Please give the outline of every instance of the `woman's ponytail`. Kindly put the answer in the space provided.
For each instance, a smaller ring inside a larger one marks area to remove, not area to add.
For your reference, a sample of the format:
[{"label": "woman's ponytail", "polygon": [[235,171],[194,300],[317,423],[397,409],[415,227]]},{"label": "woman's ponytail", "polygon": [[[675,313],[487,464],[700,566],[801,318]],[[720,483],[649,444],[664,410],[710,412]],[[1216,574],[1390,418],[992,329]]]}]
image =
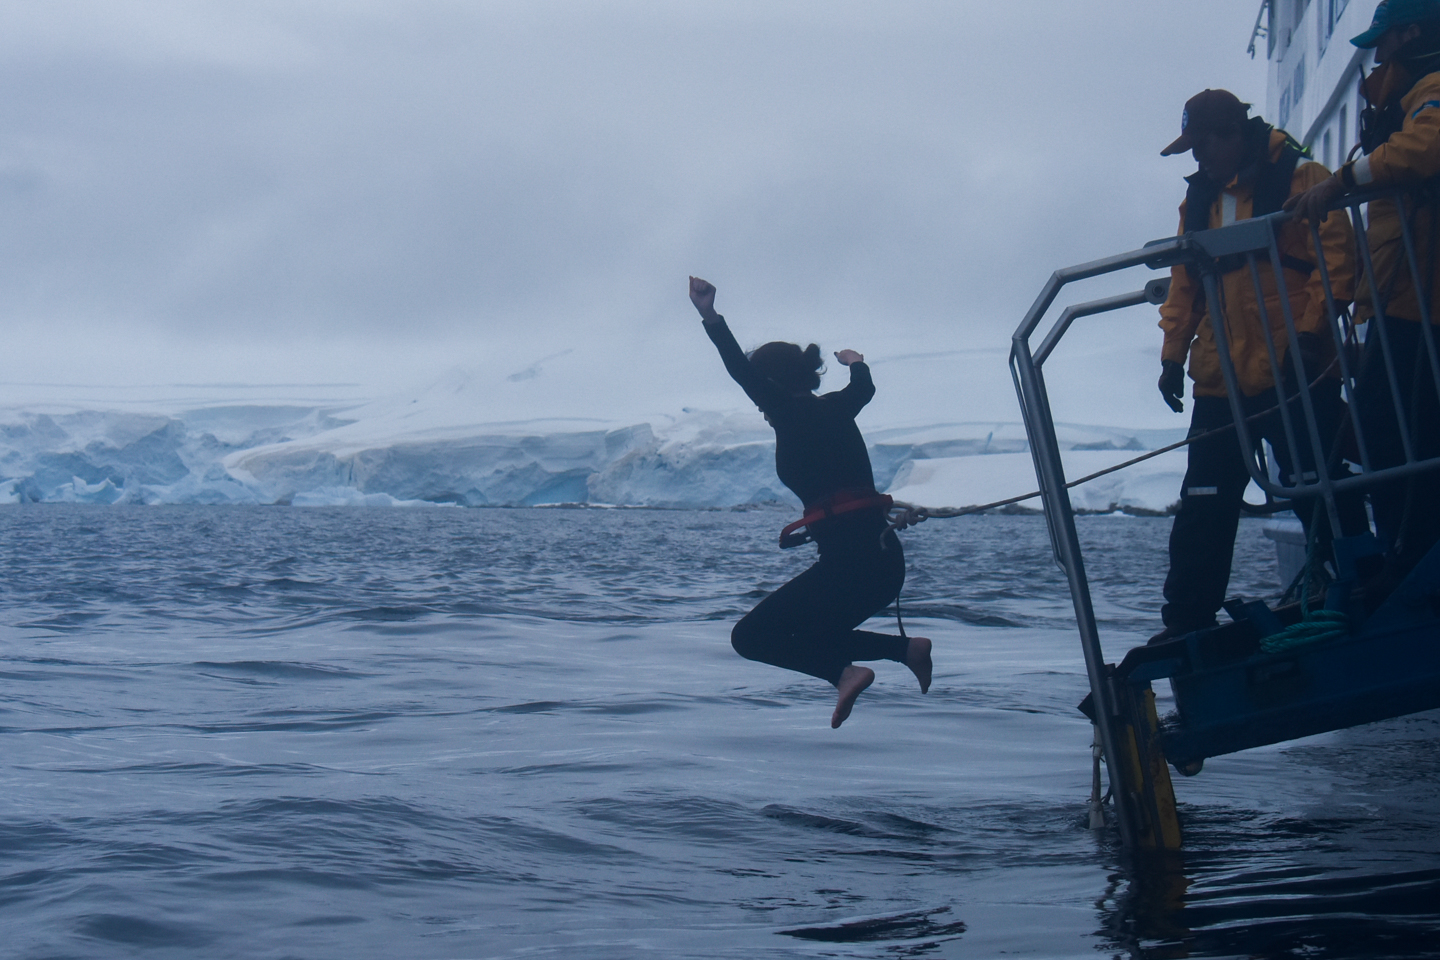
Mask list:
[{"label": "woman's ponytail", "polygon": [[819,387],[822,364],[820,347],[813,343],[803,350],[797,344],[782,342],[770,342],[758,348],[749,355],[750,361],[761,373],[787,390],[800,391],[813,391]]},{"label": "woman's ponytail", "polygon": [[805,349],[802,354],[802,360],[803,382],[808,390],[813,391],[820,386],[822,367],[821,351],[817,344],[811,343]]}]

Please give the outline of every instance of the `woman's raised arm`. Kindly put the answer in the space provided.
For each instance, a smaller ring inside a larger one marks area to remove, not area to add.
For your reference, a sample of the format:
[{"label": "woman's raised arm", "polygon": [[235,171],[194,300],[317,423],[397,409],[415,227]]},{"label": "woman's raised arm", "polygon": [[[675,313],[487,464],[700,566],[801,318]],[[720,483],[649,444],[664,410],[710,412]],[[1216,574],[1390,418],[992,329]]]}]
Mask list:
[{"label": "woman's raised arm", "polygon": [[708,324],[721,320],[714,308],[716,289],[714,285],[700,278],[692,276],[689,279],[689,296],[703,320]]},{"label": "woman's raised arm", "polygon": [[750,399],[768,415],[782,399],[780,390],[774,383],[756,371],[728,328],[723,317],[714,310],[716,288],[706,280],[691,276],[689,289],[692,302],[702,317],[707,334],[715,345],[729,374],[742,388]]},{"label": "woman's raised arm", "polygon": [[848,416],[854,418],[875,394],[875,387],[863,355],[851,349],[845,349],[835,353],[837,360],[850,369],[850,383],[834,395],[843,406]]}]

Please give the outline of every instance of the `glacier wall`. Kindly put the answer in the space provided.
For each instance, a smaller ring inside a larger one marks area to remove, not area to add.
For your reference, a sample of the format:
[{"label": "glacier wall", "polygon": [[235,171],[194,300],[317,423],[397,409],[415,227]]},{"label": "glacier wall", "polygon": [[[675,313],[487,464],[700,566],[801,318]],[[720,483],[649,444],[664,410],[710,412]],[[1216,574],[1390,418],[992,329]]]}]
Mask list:
[{"label": "glacier wall", "polygon": [[[35,502],[340,505],[412,505],[509,506],[568,502],[666,507],[723,507],[766,502],[797,503],[774,475],[772,435],[755,412],[691,411],[631,424],[576,419],[499,423],[477,422],[474,412],[410,401],[347,406],[290,404],[216,405],[160,412],[84,409],[13,409],[0,411],[0,503]],[[905,500],[933,506],[966,506],[1025,492],[1035,486],[1023,428],[1017,423],[944,423],[867,430],[878,485]],[[1162,511],[1177,497],[1184,465],[1182,453],[1170,454],[1076,492],[1076,506],[1100,510],[1118,506]],[[1063,424],[1059,429],[1071,476],[1122,460],[1180,435],[1180,431],[1131,431]]]}]

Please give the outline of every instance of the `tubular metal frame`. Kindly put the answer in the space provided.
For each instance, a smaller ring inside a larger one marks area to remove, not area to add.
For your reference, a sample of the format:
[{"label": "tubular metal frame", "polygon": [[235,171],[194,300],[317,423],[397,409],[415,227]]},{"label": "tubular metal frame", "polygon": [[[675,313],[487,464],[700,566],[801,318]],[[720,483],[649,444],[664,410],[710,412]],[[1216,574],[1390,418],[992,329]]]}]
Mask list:
[{"label": "tubular metal frame", "polygon": [[[1292,216],[1280,213],[1157,241],[1137,250],[1059,270],[1051,275],[1012,337],[1010,368],[1022,411],[1055,559],[1069,584],[1094,705],[1094,714],[1112,788],[1121,782],[1119,733],[1114,720],[1118,696],[1108,676],[1043,372],[1044,365],[1075,320],[1139,304],[1163,302],[1165,290],[1153,281],[1143,291],[1070,306],[1063,312],[1033,351],[1030,340],[1065,285],[1143,265],[1155,270],[1180,265],[1199,272],[1210,318],[1225,317],[1218,258],[1240,256],[1251,274],[1278,400],[1287,391],[1265,303],[1260,261],[1267,260],[1282,314],[1287,356],[1298,384],[1307,384],[1323,371],[1306,371],[1285,281],[1277,240],[1277,229]],[[1392,407],[1403,443],[1404,463],[1377,470],[1372,464],[1373,451],[1363,429],[1355,371],[1348,355],[1355,331],[1334,295],[1317,224],[1311,224],[1311,242],[1325,297],[1327,325],[1338,354],[1341,384],[1360,458],[1360,473],[1333,479],[1326,465],[1328,446],[1320,434],[1309,389],[1299,389],[1299,424],[1290,398],[1278,405],[1282,428],[1292,453],[1291,476],[1272,481],[1247,418],[1224,323],[1210,323],[1235,425],[1250,478],[1270,496],[1289,500],[1307,496],[1321,498],[1333,531],[1340,531],[1335,494],[1440,468],[1440,457],[1417,459],[1386,323],[1386,302],[1379,283],[1370,282],[1375,318],[1370,329],[1379,337]],[[1351,195],[1333,209],[1348,211],[1355,231],[1365,277],[1375,277],[1361,206],[1375,200],[1394,200],[1401,225],[1405,259],[1420,308],[1420,319],[1431,375],[1440,396],[1440,357],[1425,295],[1429,275],[1421,269],[1405,204],[1406,192],[1391,190]],[[1115,810],[1120,834],[1127,848],[1134,845],[1143,815],[1117,799]],[[1313,480],[1302,467],[1297,441],[1301,431],[1314,454]],[[1431,247],[1440,242],[1440,223],[1433,225]]]}]

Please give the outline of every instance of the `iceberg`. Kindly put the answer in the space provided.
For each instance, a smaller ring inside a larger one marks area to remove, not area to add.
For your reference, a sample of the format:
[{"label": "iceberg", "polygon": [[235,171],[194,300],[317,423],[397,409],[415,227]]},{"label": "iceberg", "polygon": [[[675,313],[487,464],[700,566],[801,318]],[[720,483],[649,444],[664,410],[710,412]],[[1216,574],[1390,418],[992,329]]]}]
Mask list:
[{"label": "iceberg", "polygon": [[[294,506],[530,506],[562,503],[681,508],[720,508],[762,503],[799,504],[775,477],[773,435],[754,410],[686,409],[627,419],[611,416],[493,420],[491,398],[464,372],[454,372],[421,390],[380,399],[187,398],[163,403],[37,403],[0,409],[0,503],[75,502],[106,504],[284,504]],[[1036,485],[1023,426],[1015,420],[864,425],[879,487],[899,499],[932,507],[977,505],[1028,492]],[[1071,493],[1079,509],[1165,511],[1177,498],[1185,463],[1182,449],[1078,488]],[[1059,424],[1068,477],[1089,473],[1183,437],[1184,431]]]}]

